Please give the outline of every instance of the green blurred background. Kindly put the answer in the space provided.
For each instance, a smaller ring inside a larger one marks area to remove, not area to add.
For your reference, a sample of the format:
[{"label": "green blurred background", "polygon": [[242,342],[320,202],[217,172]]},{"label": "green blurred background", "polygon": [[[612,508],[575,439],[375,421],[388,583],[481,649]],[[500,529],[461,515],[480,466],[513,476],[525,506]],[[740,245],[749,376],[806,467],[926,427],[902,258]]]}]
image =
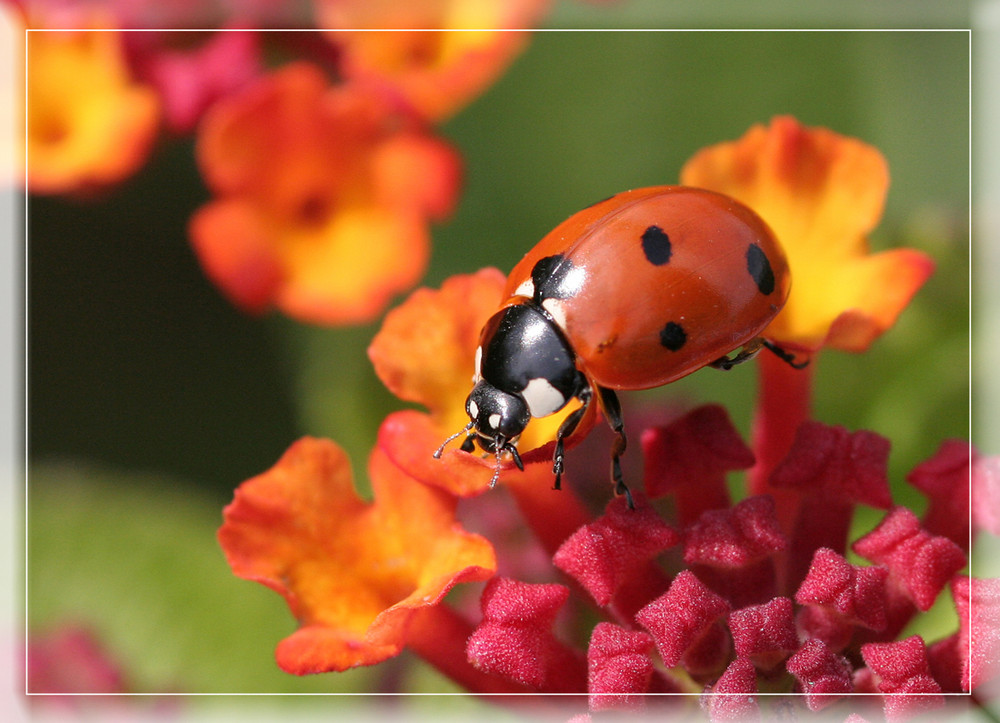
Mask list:
[{"label": "green blurred background", "polygon": [[[187,139],[165,141],[138,175],[105,197],[84,202],[32,197],[29,207],[29,431],[28,618],[33,630],[72,621],[90,624],[127,671],[136,691],[277,692],[364,690],[397,678],[405,689],[448,690],[447,683],[403,658],[369,670],[299,679],[276,670],[272,647],[295,626],[280,597],[262,587],[231,577],[213,536],[235,485],[271,466],[291,442],[302,434],[329,436],[348,448],[360,478],[381,417],[400,406],[374,377],[364,351],[378,325],[352,329],[311,329],[280,317],[248,318],[229,305],[203,277],[185,238],[186,220],[207,197]],[[862,356],[825,352],[816,369],[816,419],[876,431],[894,442],[889,471],[900,492],[906,472],[934,452],[943,438],[969,436],[969,34],[956,32],[541,32],[498,83],[439,130],[466,160],[465,186],[454,219],[435,229],[432,264],[424,283],[435,287],[447,276],[493,265],[506,271],[551,227],[581,207],[625,188],[676,182],[681,164],[701,147],[740,136],[751,126],[783,113],[872,143],[886,154],[893,178],[885,218],[871,239],[874,250],[909,245],[933,255],[938,270],[894,329]],[[705,371],[642,398],[721,401],[745,433],[753,405],[755,370],[748,364],[727,374]],[[586,24],[598,9],[562,6],[552,24]]]}]

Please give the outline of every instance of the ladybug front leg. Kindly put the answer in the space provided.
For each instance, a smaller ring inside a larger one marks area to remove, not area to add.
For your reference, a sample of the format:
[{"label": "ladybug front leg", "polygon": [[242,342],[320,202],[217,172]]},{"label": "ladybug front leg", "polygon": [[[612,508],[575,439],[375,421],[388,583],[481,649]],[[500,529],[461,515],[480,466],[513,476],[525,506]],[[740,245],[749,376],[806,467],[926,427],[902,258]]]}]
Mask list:
[{"label": "ladybug front leg", "polygon": [[581,406],[575,410],[564,419],[557,433],[555,449],[553,460],[553,471],[555,478],[553,489],[561,490],[561,476],[564,470],[564,439],[572,434],[585,414],[590,403],[592,396],[589,386],[585,386],[576,395],[582,402]]},{"label": "ladybug front leg", "polygon": [[626,449],[627,443],[621,406],[616,394],[613,390],[602,387],[597,387],[601,409],[610,426],[617,436],[612,446],[612,476],[615,487],[615,493],[619,495],[625,495],[629,509],[634,509],[634,502],[630,491],[624,482],[619,459]]}]

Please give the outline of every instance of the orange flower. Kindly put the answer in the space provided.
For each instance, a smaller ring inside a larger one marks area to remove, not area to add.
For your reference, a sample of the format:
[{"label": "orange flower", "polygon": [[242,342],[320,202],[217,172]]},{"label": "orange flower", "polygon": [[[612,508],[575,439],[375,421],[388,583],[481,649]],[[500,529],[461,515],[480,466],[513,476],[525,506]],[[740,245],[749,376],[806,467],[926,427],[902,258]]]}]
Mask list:
[{"label": "orange flower", "polygon": [[724,192],[754,208],[772,227],[787,253],[793,284],[789,302],[769,327],[769,336],[787,345],[812,351],[827,346],[849,351],[863,351],[892,324],[933,270],[933,263],[926,255],[911,249],[896,249],[870,255],[866,238],[881,217],[889,180],[886,161],[875,148],[823,128],[805,128],[792,117],[776,117],[769,127],[755,125],[739,140],[705,148],[690,159],[681,172],[682,183]]},{"label": "orange flower", "polygon": [[[342,69],[347,77],[379,80],[392,86],[419,112],[429,119],[437,121],[448,117],[492,84],[526,45],[527,34],[515,30],[533,27],[547,9],[549,0],[413,0],[405,4],[388,0],[321,0],[318,5],[318,21],[321,27],[367,30],[363,32],[332,32],[330,37],[342,51]],[[395,30],[377,32],[380,27]]]},{"label": "orange flower", "polygon": [[458,582],[485,580],[495,574],[496,562],[492,546],[482,537],[465,532],[455,521],[455,498],[408,478],[377,449],[370,461],[369,472],[375,499],[371,505],[360,500],[354,491],[349,463],[343,451],[331,441],[304,438],[293,445],[272,469],[241,484],[226,511],[218,537],[235,575],[262,583],[283,595],[301,627],[278,645],[276,656],[279,667],[295,675],[339,670],[373,664],[398,654],[407,642],[409,626],[418,613],[438,605],[446,593]]},{"label": "orange flower", "polygon": [[[380,429],[379,446],[399,465],[422,482],[439,486],[463,497],[484,491],[493,473],[494,461],[456,451],[461,442],[455,441],[438,461],[430,455],[446,438],[468,424],[465,405],[474,372],[474,360],[481,329],[500,304],[506,278],[497,269],[484,269],[473,275],[455,276],[445,281],[440,290],[419,289],[405,302],[387,315],[382,327],[369,348],[369,355],[381,380],[399,398],[424,405],[430,413],[407,410],[389,415]],[[551,481],[551,459],[555,434],[566,412],[530,421],[518,444],[524,463],[545,462],[544,471]],[[579,440],[591,428],[595,417],[590,410],[570,440]],[[510,480],[524,473],[514,470]]]},{"label": "orange flower", "polygon": [[[91,191],[121,181],[135,171],[146,159],[157,132],[159,119],[159,102],[153,89],[133,81],[125,58],[122,33],[112,30],[52,30],[28,32],[27,37],[27,120],[23,135],[25,145],[18,154],[19,160],[27,163],[26,190],[36,193],[53,194]],[[25,117],[23,108],[14,116],[23,124]]]},{"label": "orange flower", "polygon": [[191,222],[191,240],[207,273],[239,307],[258,313],[273,305],[303,321],[333,324],[366,322],[377,316],[394,294],[416,283],[425,270],[429,252],[428,220],[449,214],[457,192],[460,160],[452,149],[394,111],[385,96],[353,84],[330,87],[317,67],[299,62],[262,78],[245,91],[222,100],[206,115],[198,139],[197,156],[207,184],[219,197],[198,211]]}]

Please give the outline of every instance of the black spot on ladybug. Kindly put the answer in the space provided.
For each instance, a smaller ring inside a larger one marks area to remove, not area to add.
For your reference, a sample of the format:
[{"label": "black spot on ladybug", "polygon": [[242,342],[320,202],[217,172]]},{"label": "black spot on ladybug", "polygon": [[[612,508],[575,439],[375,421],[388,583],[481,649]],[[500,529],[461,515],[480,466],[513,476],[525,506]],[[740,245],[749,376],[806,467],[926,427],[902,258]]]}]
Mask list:
[{"label": "black spot on ladybug", "polygon": [[534,290],[534,302],[539,305],[546,299],[569,299],[579,291],[583,278],[582,270],[562,255],[554,255],[540,259],[533,268],[531,274]]},{"label": "black spot on ladybug", "polygon": [[666,233],[659,227],[655,225],[650,225],[643,233],[641,238],[643,251],[648,261],[654,265],[659,266],[663,265],[669,262],[672,252],[671,243]]},{"label": "black spot on ladybug", "polygon": [[769,295],[774,291],[775,285],[775,277],[768,259],[766,255],[759,245],[754,243],[749,245],[746,253],[747,267],[748,271],[761,293],[765,295]]},{"label": "black spot on ladybug", "polygon": [[660,343],[666,348],[671,351],[678,351],[683,347],[687,340],[687,335],[683,328],[678,323],[671,321],[666,324],[660,332]]}]

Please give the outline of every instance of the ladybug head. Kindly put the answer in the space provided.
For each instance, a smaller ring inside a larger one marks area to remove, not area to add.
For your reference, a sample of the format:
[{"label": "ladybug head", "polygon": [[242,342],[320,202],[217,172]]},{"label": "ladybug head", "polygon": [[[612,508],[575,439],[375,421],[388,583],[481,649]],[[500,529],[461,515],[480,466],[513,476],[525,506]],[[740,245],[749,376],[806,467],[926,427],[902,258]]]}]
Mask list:
[{"label": "ladybug head", "polygon": [[466,411],[473,425],[481,446],[488,451],[495,451],[491,448],[504,440],[510,441],[516,439],[528,424],[531,416],[526,402],[521,396],[500,390],[485,380],[479,380],[467,398]]},{"label": "ladybug head", "polygon": [[531,415],[525,401],[521,396],[503,391],[480,379],[467,398],[466,409],[470,422],[462,430],[448,438],[434,454],[434,458],[439,458],[447,444],[462,434],[469,434],[474,430],[476,434],[468,436],[461,449],[472,452],[473,438],[483,450],[496,455],[496,465],[490,485],[494,486],[499,478],[502,452],[509,452],[518,468],[524,468],[515,444],[518,437],[527,425]]}]

